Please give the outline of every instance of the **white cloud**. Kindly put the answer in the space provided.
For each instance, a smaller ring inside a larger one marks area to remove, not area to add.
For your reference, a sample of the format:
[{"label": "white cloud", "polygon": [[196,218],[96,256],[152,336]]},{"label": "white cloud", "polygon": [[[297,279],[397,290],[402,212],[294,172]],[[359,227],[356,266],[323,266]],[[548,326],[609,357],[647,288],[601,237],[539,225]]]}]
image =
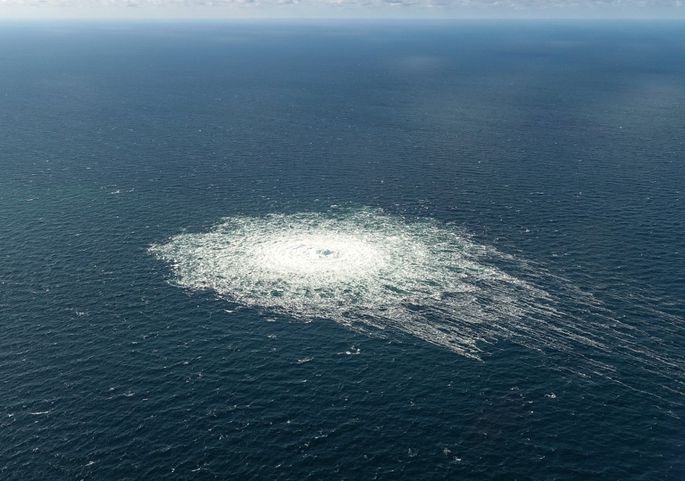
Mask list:
[{"label": "white cloud", "polygon": [[682,0],[0,0],[0,18],[11,16],[30,17],[34,16],[95,17],[302,17],[507,17],[643,17],[662,17],[685,16],[685,7]]}]

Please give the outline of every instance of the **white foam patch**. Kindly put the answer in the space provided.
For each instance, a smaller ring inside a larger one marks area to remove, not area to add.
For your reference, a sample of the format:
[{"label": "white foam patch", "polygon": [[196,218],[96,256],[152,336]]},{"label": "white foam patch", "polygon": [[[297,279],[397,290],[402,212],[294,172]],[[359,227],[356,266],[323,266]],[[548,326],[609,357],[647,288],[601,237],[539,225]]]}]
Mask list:
[{"label": "white foam patch", "polygon": [[[193,290],[212,290],[222,298],[250,307],[307,321],[327,318],[354,330],[385,337],[402,332],[470,358],[481,359],[485,347],[502,338],[535,350],[574,353],[555,369],[588,377],[600,376],[662,400],[674,396],[685,397],[685,364],[681,355],[663,350],[663,339],[679,339],[683,320],[655,309],[650,299],[626,299],[634,310],[658,322],[654,331],[621,321],[598,300],[538,266],[477,243],[464,232],[428,219],[408,220],[373,209],[337,210],[327,213],[276,214],[263,217],[228,217],[206,233],[182,233],[150,248],[151,252],[171,265],[176,285]],[[646,375],[659,385],[658,394],[639,387]],[[357,347],[345,354],[359,354]]]},{"label": "white foam patch", "polygon": [[176,284],[191,289],[211,289],[224,298],[247,306],[284,314],[304,320],[330,319],[353,329],[371,333],[403,332],[470,357],[480,357],[479,340],[493,339],[520,324],[526,316],[553,309],[546,292],[493,266],[488,260],[507,257],[491,248],[476,244],[465,234],[430,220],[406,221],[402,218],[386,215],[381,210],[361,209],[326,215],[317,213],[226,218],[208,233],[185,233],[172,237],[168,242],[152,246],[150,251],[172,264]]}]

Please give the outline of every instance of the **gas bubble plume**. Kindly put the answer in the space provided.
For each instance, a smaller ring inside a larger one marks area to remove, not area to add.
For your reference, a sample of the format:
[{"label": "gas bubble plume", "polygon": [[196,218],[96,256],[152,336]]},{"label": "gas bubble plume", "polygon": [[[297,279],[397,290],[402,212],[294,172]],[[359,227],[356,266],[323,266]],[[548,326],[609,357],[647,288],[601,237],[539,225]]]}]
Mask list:
[{"label": "gas bubble plume", "polygon": [[516,328],[527,316],[551,309],[548,294],[541,289],[494,266],[492,260],[510,258],[492,248],[475,243],[466,234],[427,219],[409,221],[371,208],[328,213],[273,214],[263,217],[228,217],[207,233],[183,233],[150,248],[153,253],[171,264],[177,285],[191,289],[210,289],[221,297],[244,306],[271,311],[304,320],[329,319],[355,330],[378,334],[402,332],[468,357],[480,358],[479,341],[487,341]]},{"label": "gas bubble plume", "polygon": [[[325,213],[274,214],[262,217],[228,217],[206,233],[182,233],[149,248],[152,253],[172,266],[174,284],[192,290],[211,290],[224,299],[248,307],[305,321],[327,319],[364,334],[389,337],[404,333],[472,359],[482,359],[486,349],[501,339],[540,352],[571,353],[557,369],[585,378],[599,376],[639,391],[629,380],[637,371],[649,372],[664,392],[685,397],[685,368],[681,360],[662,351],[663,336],[673,337],[683,320],[650,307],[654,304],[646,299],[631,306],[660,321],[661,336],[622,321],[596,298],[541,267],[474,241],[466,232],[430,219],[410,219],[389,215],[378,209],[338,209]],[[662,399],[661,395],[651,391],[644,394]],[[633,366],[626,373],[617,366]]]}]

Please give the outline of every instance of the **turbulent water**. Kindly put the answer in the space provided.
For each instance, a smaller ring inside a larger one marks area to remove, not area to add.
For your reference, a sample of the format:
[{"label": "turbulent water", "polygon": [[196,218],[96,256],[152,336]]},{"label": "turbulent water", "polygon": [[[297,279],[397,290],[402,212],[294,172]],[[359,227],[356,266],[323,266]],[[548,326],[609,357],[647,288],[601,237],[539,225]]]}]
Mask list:
[{"label": "turbulent water", "polygon": [[299,25],[284,23],[58,23],[6,24],[0,31],[0,477],[1,481],[188,480],[560,480],[682,481],[685,477],[685,235],[685,62],[685,29],[680,23],[404,23]]},{"label": "turbulent water", "polygon": [[[494,248],[478,244],[467,233],[425,218],[409,220],[372,209],[341,209],[334,207],[329,213],[274,214],[263,217],[228,217],[206,233],[183,233],[150,248],[151,252],[170,264],[174,272],[173,282],[181,287],[197,290],[209,289],[225,299],[245,306],[304,320],[328,319],[361,332],[385,336],[393,332],[405,333],[471,358],[480,359],[483,345],[502,339],[511,340],[531,349],[591,350],[581,372],[613,378],[614,363],[628,361],[669,375],[672,384],[668,389],[685,396],[685,373],[676,359],[645,347],[646,334],[612,318],[593,296],[546,272],[542,266],[534,266]],[[583,317],[558,310],[558,305],[570,298],[587,314]],[[597,361],[597,354],[613,350],[617,359],[609,363]],[[496,265],[503,263],[529,280],[515,277]],[[558,299],[544,290],[545,285],[554,289]]]},{"label": "turbulent water", "polygon": [[550,298],[545,292],[488,264],[487,259],[502,256],[494,249],[476,244],[458,230],[446,228],[428,220],[408,222],[367,208],[328,216],[316,213],[273,215],[262,218],[228,218],[207,233],[177,235],[167,243],[153,246],[150,250],[172,264],[178,285],[194,289],[212,289],[221,296],[247,306],[270,309],[279,313],[305,319],[327,318],[354,329],[392,330],[405,332],[470,357],[478,356],[477,341],[516,327],[525,316],[548,309],[544,302]]}]

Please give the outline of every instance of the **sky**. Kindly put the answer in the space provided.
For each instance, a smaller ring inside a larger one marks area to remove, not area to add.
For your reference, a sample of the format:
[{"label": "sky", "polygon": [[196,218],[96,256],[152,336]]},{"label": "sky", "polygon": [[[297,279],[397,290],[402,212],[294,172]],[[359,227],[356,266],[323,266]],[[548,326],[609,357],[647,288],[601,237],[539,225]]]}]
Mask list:
[{"label": "sky", "polygon": [[29,18],[101,18],[105,19],[148,18],[326,18],[542,18],[685,18],[685,0],[0,0],[0,19]]}]

